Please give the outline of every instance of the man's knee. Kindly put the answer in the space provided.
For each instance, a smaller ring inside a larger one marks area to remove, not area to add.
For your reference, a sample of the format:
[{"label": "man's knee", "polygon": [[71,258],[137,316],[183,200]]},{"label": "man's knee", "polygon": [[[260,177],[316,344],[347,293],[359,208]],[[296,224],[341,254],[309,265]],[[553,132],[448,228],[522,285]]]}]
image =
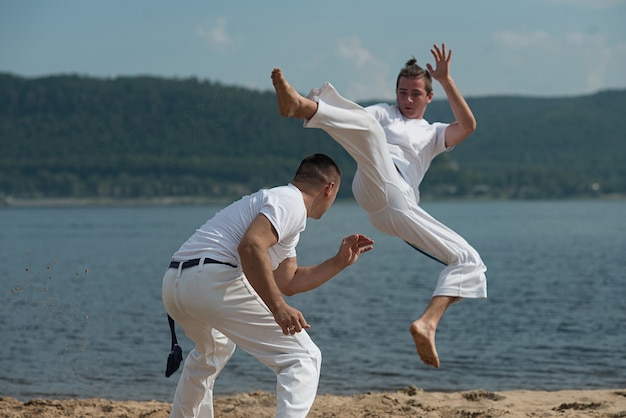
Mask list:
[{"label": "man's knee", "polygon": [[312,370],[314,369],[319,379],[320,369],[321,371],[322,355],[321,350],[316,346],[315,346],[309,350],[309,360],[311,364]]},{"label": "man's knee", "polygon": [[318,369],[321,368],[322,358],[322,354],[320,349],[316,347],[316,353],[317,351],[316,357],[317,361]]},{"label": "man's knee", "polygon": [[316,383],[319,381],[321,369],[322,358],[322,354],[320,350],[317,346],[309,348],[309,349],[306,355],[300,359],[299,371],[297,373],[302,375],[302,378],[306,376],[305,381],[307,381],[311,384],[315,382]]}]

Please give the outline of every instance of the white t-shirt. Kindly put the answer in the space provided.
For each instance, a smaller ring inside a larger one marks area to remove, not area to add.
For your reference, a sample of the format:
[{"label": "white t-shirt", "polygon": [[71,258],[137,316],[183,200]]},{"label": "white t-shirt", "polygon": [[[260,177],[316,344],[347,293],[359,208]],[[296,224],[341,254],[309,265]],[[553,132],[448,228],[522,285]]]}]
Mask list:
[{"label": "white t-shirt", "polygon": [[305,230],[307,214],[302,195],[299,189],[290,183],[289,185],[260,190],[255,193],[243,197],[217,213],[196,231],[180,248],[173,256],[172,260],[181,261],[204,257],[241,266],[237,248],[243,235],[258,214],[265,215],[275,229],[278,235],[278,242],[268,250],[273,270],[285,259],[296,256],[296,249],[299,239],[300,233]]},{"label": "white t-shirt", "polygon": [[439,122],[431,124],[426,119],[408,119],[403,116],[397,106],[384,103],[380,103],[365,108],[381,125],[384,129],[390,153],[395,164],[405,180],[415,189],[417,195],[418,188],[433,159],[442,152],[452,149],[445,149],[445,130],[449,124]]}]

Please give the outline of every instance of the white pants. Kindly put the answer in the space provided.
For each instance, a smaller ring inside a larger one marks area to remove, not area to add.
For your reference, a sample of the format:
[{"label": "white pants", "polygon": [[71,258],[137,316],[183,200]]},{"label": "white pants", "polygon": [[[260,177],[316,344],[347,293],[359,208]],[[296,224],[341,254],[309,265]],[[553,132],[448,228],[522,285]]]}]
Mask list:
[{"label": "white pants", "polygon": [[313,89],[308,97],[318,102],[317,113],[305,123],[305,127],[323,129],[349,153],[357,163],[357,169],[352,186],[355,199],[366,212],[372,225],[382,232],[398,237],[447,265],[440,274],[433,296],[450,296],[466,298],[483,298],[487,297],[485,272],[486,268],[479,255],[462,237],[435,219],[418,206],[418,202],[413,189],[399,174],[389,152],[383,128],[364,108],[340,96],[331,84],[326,83],[319,89]]},{"label": "white pants", "polygon": [[241,271],[221,264],[206,264],[181,270],[168,269],[163,280],[162,297],[167,312],[184,330],[187,336],[195,342],[195,347],[186,358],[174,399],[171,417],[213,417],[213,387],[216,378],[232,355],[237,345],[267,366],[277,375],[276,397],[277,401],[276,417],[305,417],[314,402],[318,386],[321,363],[321,352],[305,331],[291,335],[283,335],[272,314],[253,289]]}]

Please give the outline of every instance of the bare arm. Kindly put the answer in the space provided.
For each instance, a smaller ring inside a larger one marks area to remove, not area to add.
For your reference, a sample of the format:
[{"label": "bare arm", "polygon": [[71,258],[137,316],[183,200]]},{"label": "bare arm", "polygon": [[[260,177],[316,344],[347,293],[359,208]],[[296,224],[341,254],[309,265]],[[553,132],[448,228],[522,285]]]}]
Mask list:
[{"label": "bare arm", "polygon": [[436,66],[435,70],[430,64],[426,65],[433,78],[438,81],[444,90],[449,102],[456,121],[450,124],[446,130],[445,139],[445,144],[448,149],[459,144],[475,131],[476,127],[476,120],[469,106],[457,88],[450,74],[450,61],[452,54],[451,49],[446,55],[446,47],[443,43],[441,49],[436,45],[431,50],[436,62]]},{"label": "bare arm", "polygon": [[374,241],[364,235],[358,234],[353,234],[343,239],[336,255],[315,266],[305,267],[299,267],[295,258],[291,258],[284,260],[281,264],[274,272],[275,279],[280,290],[286,295],[292,295],[308,291],[316,288],[325,283],[344,269],[357,261],[360,254],[370,251],[373,247]]},{"label": "bare arm", "polygon": [[278,236],[273,226],[264,215],[259,214],[247,229],[238,247],[242,268],[249,282],[273,314],[276,321],[286,335],[290,333],[299,332],[303,329],[309,327],[301,312],[293,308],[286,303],[276,283],[269,258],[268,249],[278,242]]}]

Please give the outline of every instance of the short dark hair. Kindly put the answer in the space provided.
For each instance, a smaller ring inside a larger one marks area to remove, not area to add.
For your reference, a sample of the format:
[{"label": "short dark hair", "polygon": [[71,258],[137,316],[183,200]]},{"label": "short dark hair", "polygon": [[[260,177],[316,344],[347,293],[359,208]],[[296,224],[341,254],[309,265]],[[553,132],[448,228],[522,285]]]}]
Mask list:
[{"label": "short dark hair", "polygon": [[429,72],[417,64],[417,59],[413,57],[407,61],[404,66],[400,71],[397,78],[396,87],[397,91],[399,83],[401,77],[412,78],[418,78],[423,77],[425,82],[425,88],[428,95],[432,92],[432,78]]},{"label": "short dark hair", "polygon": [[325,154],[315,153],[304,158],[296,172],[293,180],[311,183],[325,184],[334,181],[338,181],[341,175],[341,171],[339,167],[332,158]]}]

